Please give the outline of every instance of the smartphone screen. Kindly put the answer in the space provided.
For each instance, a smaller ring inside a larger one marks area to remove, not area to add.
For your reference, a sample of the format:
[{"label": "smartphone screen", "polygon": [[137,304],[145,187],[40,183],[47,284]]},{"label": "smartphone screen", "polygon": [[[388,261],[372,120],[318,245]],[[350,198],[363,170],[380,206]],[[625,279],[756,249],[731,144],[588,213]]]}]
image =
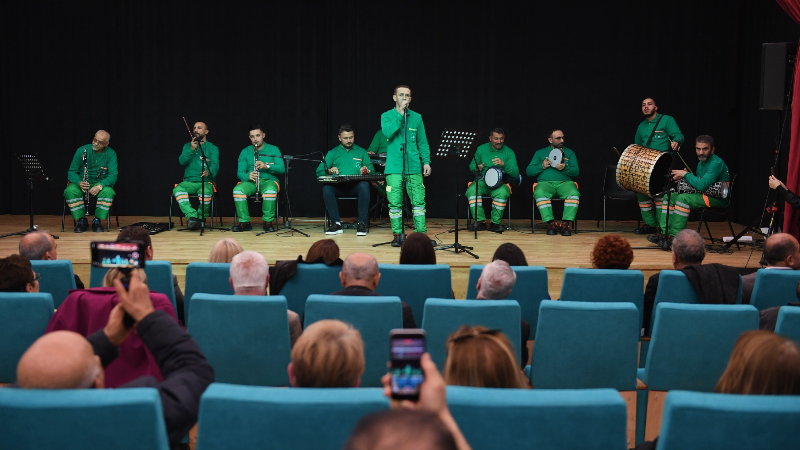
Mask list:
[{"label": "smartphone screen", "polygon": [[420,385],[425,380],[420,364],[420,358],[425,352],[425,331],[420,329],[403,329],[401,330],[392,330],[390,336],[391,379],[392,397],[396,399],[403,399],[418,400]]},{"label": "smartphone screen", "polygon": [[113,242],[91,242],[92,267],[115,268],[143,268],[145,263],[144,249],[144,244],[139,242],[123,242],[119,243]]}]

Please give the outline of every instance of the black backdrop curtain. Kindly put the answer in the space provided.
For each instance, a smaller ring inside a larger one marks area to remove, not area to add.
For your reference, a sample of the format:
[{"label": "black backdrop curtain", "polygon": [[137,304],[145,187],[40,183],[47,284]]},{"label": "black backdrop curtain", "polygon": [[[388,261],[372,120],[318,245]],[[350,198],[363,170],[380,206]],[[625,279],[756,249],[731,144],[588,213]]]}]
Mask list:
[{"label": "black backdrop curtain", "polygon": [[[496,2],[479,8],[465,7],[463,2],[392,3],[388,2],[216,2],[212,4],[180,2],[27,2],[2,4],[0,33],[0,146],[0,213],[27,214],[27,191],[14,154],[20,151],[37,151],[53,181],[37,186],[35,214],[60,213],[67,168],[76,147],[89,143],[96,129],[107,129],[120,161],[118,209],[121,214],[166,216],[169,194],[184,172],[176,159],[188,137],[181,118],[209,123],[209,139],[221,149],[221,166],[218,184],[223,214],[233,215],[231,194],[239,151],[247,145],[247,125],[262,123],[269,141],[288,155],[325,151],[337,145],[336,128],[346,121],[356,126],[356,143],[366,148],[379,125],[380,114],[392,107],[391,93],[395,84],[409,84],[413,91],[413,109],[421,113],[433,148],[443,127],[476,128],[486,136],[490,128],[502,127],[523,171],[536,149],[546,146],[549,129],[561,127],[580,161],[581,219],[598,217],[604,165],[617,162],[612,146],[621,150],[633,142],[643,97],[656,97],[660,112],[673,115],[688,140],[682,155],[694,169],[693,137],[703,133],[716,137],[718,153],[739,176],[736,218],[745,223],[758,216],[765,195],[778,115],[758,110],[761,42],[797,41],[799,27],[772,1],[647,2],[624,0],[613,2],[529,2],[512,6]],[[292,208],[295,216],[322,216],[323,206],[312,163],[293,162],[290,174]],[[429,217],[453,217],[452,161],[433,161],[433,175],[426,180]],[[531,217],[531,179],[511,195],[514,218]],[[616,210],[615,217],[637,217],[634,204]]]}]

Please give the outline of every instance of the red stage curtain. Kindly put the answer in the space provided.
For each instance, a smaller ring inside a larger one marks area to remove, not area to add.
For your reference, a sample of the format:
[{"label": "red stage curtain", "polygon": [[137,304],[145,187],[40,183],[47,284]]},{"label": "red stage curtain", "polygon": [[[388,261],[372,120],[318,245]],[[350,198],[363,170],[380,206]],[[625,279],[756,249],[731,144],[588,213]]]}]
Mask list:
[{"label": "red stage curtain", "polygon": [[[790,145],[787,178],[785,182],[787,189],[795,193],[800,192],[800,71],[795,70],[794,77],[794,87],[792,97],[791,112],[791,122]],[[788,203],[785,205],[784,226],[784,231],[793,235],[798,236],[798,216],[800,212],[795,210]],[[794,21],[800,23],[800,0],[776,0],[779,5],[785,10]],[[800,45],[799,45],[796,61],[800,61]]]}]

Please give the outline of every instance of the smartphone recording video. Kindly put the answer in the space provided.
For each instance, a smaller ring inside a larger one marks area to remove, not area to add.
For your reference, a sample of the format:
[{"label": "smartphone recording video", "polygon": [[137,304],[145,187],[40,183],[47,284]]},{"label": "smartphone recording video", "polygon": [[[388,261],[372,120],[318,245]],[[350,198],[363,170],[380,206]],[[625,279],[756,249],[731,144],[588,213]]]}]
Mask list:
[{"label": "smartphone recording video", "polygon": [[145,253],[146,247],[144,243],[139,241],[134,241],[130,242],[91,242],[91,255],[93,267],[129,269],[140,268],[144,268],[145,264]]},{"label": "smartphone recording video", "polygon": [[424,375],[420,365],[420,358],[426,352],[425,337],[425,331],[421,329],[398,329],[390,331],[391,385],[393,399],[406,399],[416,401],[419,397],[420,386],[424,379]]}]

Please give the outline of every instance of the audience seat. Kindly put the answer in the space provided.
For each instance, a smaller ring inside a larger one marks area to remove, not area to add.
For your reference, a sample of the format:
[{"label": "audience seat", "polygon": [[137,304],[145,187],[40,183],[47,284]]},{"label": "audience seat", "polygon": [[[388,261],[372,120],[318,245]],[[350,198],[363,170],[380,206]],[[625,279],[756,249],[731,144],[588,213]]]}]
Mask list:
[{"label": "audience seat", "polygon": [[54,311],[52,294],[46,293],[8,293],[2,292],[0,296],[0,355],[0,383],[11,383],[16,381],[16,371],[18,362],[23,354],[35,340],[42,336]]},{"label": "audience seat", "polygon": [[194,295],[190,309],[192,320],[187,331],[195,338],[215,372],[215,380],[224,383],[267,386],[289,386],[287,367],[290,361],[291,348],[287,315],[286,299],[282,296],[231,296],[199,293]]},{"label": "audience seat", "polygon": [[230,283],[230,263],[217,263],[193,262],[187,265],[185,277],[184,308],[185,325],[188,324],[188,316],[189,306],[192,296],[196,293],[201,293],[227,295],[233,295],[234,291]]},{"label": "audience seat", "polygon": [[755,306],[759,311],[772,307],[786,305],[790,302],[797,302],[796,288],[800,280],[800,271],[792,270],[773,270],[759,269],[757,273],[751,297],[751,304]]},{"label": "audience seat", "polygon": [[800,345],[800,307],[792,306],[785,306],[780,308],[776,325],[775,332],[788,338],[793,340]]},{"label": "audience seat", "polygon": [[431,265],[395,264],[379,264],[381,277],[376,291],[382,295],[391,296],[398,296],[411,307],[417,326],[423,322],[424,305],[427,298],[452,298],[453,294],[450,265],[444,264]]},{"label": "audience seat", "polygon": [[[172,266],[170,261],[156,260],[146,261],[144,270],[147,277],[149,290],[167,295],[173,305],[176,315],[178,310],[176,302],[173,280]],[[90,273],[90,287],[102,287],[103,283],[103,279],[108,270],[107,268],[97,267],[92,266]]]},{"label": "audience seat", "polygon": [[41,274],[41,279],[39,280],[40,292],[46,292],[51,294],[53,298],[54,306],[57,309],[63,301],[69,294],[69,290],[76,289],[73,267],[71,261],[67,260],[31,260],[32,270]]},{"label": "audience seat", "polygon": [[400,297],[371,297],[316,295],[312,295],[307,298],[304,327],[323,319],[336,319],[350,324],[360,332],[364,343],[365,365],[364,373],[361,379],[361,387],[382,387],[381,378],[387,371],[386,364],[389,358],[389,330],[402,328],[402,309]]},{"label": "audience seat", "polygon": [[644,290],[644,276],[640,270],[598,269],[574,268],[570,267],[565,269],[563,279],[560,300],[571,301],[604,302],[632,302],[639,311],[639,329],[642,325]]},{"label": "audience seat", "polygon": [[[292,310],[302,317],[305,309],[305,303],[309,295],[317,294],[324,295],[339,291],[343,289],[339,276],[342,266],[328,266],[319,262],[318,264],[298,264],[296,274],[286,282],[279,294],[286,297],[288,309]],[[271,291],[270,294],[274,295]]]},{"label": "audience seat", "polygon": [[169,445],[159,392],[152,388],[127,388],[123,389],[38,390],[18,389],[0,389],[0,434],[3,448],[46,450],[96,449],[135,450],[143,449],[168,450]]},{"label": "audience seat", "polygon": [[389,409],[389,402],[380,388],[295,388],[287,389],[232,385],[215,383],[206,390],[201,399],[199,418],[197,450],[234,450],[258,448],[340,450],[357,422],[364,416],[374,412]]}]

